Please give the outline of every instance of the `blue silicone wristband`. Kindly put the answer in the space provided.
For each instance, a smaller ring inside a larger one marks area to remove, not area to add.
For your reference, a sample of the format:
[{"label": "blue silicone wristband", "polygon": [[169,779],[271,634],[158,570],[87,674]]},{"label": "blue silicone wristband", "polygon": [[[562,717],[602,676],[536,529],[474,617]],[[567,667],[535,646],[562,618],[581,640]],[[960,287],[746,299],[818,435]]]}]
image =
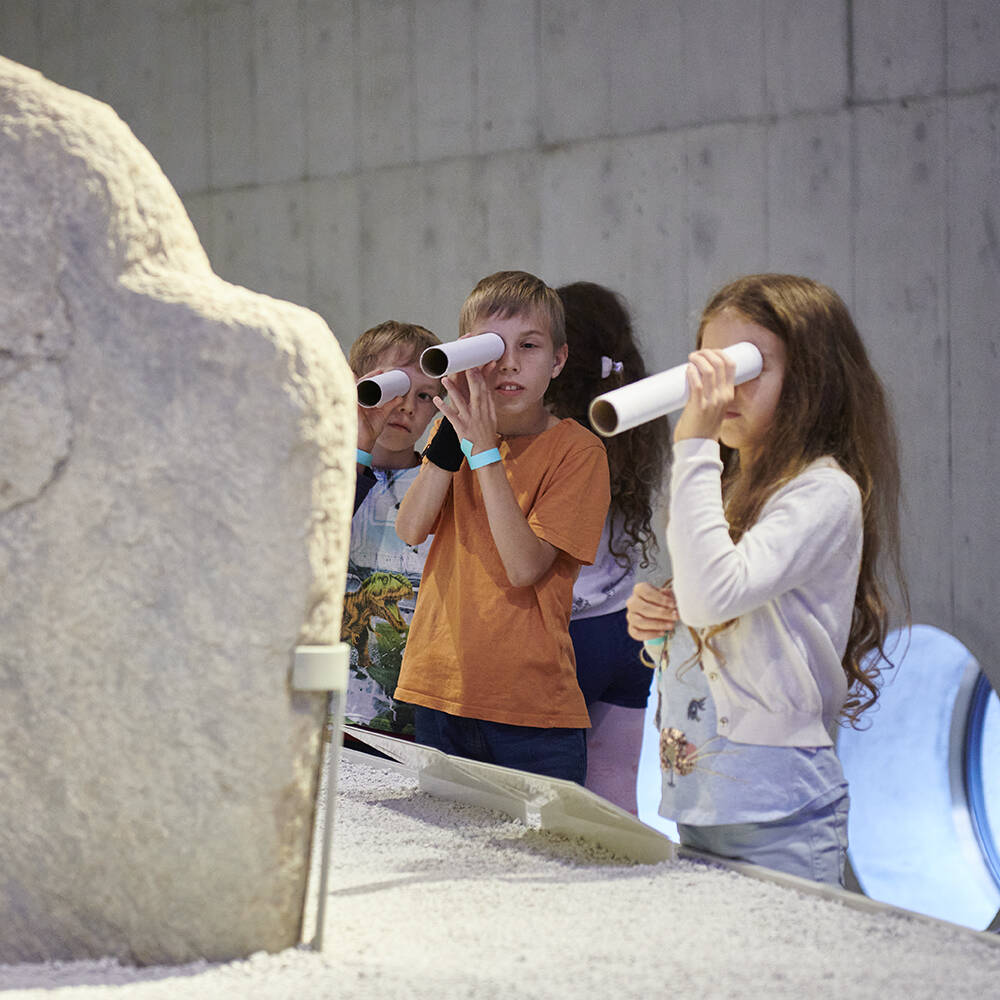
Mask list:
[{"label": "blue silicone wristband", "polygon": [[358,464],[371,468],[373,460],[372,454],[357,447],[356,451]]},{"label": "blue silicone wristband", "polygon": [[501,462],[501,456],[498,448],[494,448],[474,455],[468,455],[468,462],[470,469],[475,470],[484,466]]}]

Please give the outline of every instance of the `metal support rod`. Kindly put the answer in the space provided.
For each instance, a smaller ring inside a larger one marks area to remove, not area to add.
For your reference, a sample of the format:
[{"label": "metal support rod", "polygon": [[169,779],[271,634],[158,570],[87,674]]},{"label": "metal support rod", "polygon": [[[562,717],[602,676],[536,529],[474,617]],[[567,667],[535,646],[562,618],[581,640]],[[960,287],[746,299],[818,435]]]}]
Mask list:
[{"label": "metal support rod", "polygon": [[310,858],[310,871],[303,905],[302,926],[303,934],[307,933],[307,915],[312,896],[311,888],[314,881],[316,836],[322,826],[314,935],[307,946],[317,951],[323,950],[324,930],[337,786],[350,655],[350,647],[341,642],[326,646],[308,645],[296,647],[291,682],[293,691],[327,692],[327,713],[321,737],[321,770],[318,783]]},{"label": "metal support rod", "polygon": [[343,735],[343,691],[330,691],[328,716],[324,727],[326,794],[317,907],[315,932],[311,945],[312,949],[321,952],[323,948],[330,861],[333,839],[334,815],[341,746]]}]

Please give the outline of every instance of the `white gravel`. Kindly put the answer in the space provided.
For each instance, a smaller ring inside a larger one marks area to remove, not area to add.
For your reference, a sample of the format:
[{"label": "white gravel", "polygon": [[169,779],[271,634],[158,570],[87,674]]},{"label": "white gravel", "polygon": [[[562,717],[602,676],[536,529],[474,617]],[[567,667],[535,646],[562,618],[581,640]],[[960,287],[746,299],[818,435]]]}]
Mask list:
[{"label": "white gravel", "polygon": [[589,844],[529,828],[496,813],[427,796],[408,775],[346,760],[341,767],[325,955],[303,948],[227,963],[134,969],[103,961],[0,967],[2,997],[205,1000],[209,998],[455,998],[669,997],[684,1000],[719,997],[760,998],[987,998],[999,995],[1000,947],[970,932],[894,914],[861,912],[838,903],[689,859],[641,866]]}]

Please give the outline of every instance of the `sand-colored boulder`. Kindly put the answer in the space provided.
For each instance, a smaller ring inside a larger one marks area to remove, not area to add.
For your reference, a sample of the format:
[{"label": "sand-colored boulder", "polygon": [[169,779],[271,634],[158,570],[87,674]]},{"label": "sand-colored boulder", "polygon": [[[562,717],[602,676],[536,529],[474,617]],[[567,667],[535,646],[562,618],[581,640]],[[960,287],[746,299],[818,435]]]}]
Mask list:
[{"label": "sand-colored boulder", "polygon": [[0,822],[0,963],[106,955],[144,963],[227,958],[296,943],[304,892],[324,697],[289,690],[294,646],[338,641],[353,488],[354,386],[342,354],[325,322],[305,309],[229,285],[214,275],[181,202],[152,158],[110,108],[0,58]]}]

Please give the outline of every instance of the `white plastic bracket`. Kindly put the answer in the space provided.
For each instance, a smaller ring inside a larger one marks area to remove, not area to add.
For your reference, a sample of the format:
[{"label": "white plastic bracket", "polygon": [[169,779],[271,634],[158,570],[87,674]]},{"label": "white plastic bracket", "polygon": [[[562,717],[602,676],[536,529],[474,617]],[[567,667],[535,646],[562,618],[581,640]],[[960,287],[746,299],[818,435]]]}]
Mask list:
[{"label": "white plastic bracket", "polygon": [[302,691],[330,691],[343,692],[347,690],[350,648],[346,643],[341,642],[330,645],[311,645],[297,646],[295,650],[292,678],[292,689]]}]

